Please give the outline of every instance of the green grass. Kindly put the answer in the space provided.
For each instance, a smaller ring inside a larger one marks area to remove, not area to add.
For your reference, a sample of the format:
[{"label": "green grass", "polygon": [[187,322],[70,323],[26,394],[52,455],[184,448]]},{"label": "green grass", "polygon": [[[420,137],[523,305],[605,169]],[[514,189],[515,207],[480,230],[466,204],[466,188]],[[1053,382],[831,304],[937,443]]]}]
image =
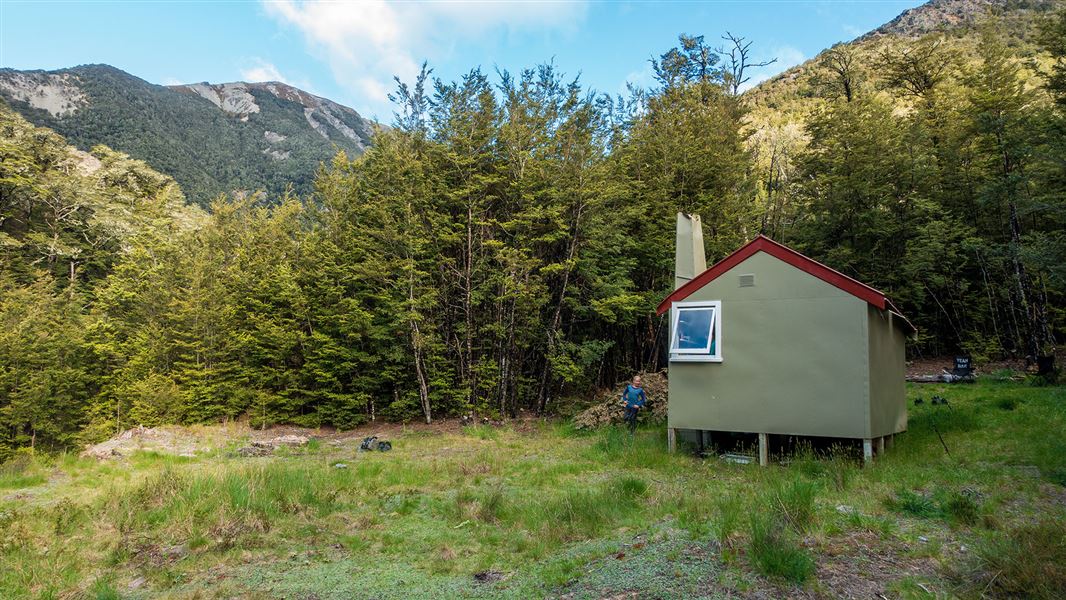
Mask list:
[{"label": "green grass", "polygon": [[29,488],[43,483],[48,479],[40,462],[31,453],[21,453],[0,465],[0,490]]},{"label": "green grass", "polygon": [[770,502],[769,511],[782,523],[790,527],[795,531],[801,533],[809,528],[815,516],[815,498],[818,488],[817,484],[807,481],[796,479],[778,482],[770,486],[767,495]]},{"label": "green grass", "polygon": [[[632,437],[622,427],[580,432],[562,423],[523,427],[474,426],[448,433],[411,432],[395,436],[392,453],[357,453],[358,438],[346,447],[322,443],[267,458],[245,459],[221,449],[192,459],[142,451],[125,460],[98,462],[69,455],[24,457],[0,466],[0,597],[201,598],[271,596],[333,598],[370,597],[599,597],[632,593],[642,597],[742,596],[754,592],[770,597],[795,595],[797,585],[836,595],[818,576],[821,561],[856,555],[853,577],[865,576],[854,540],[894,554],[896,564],[941,564],[935,574],[918,577],[903,567],[889,589],[903,597],[920,597],[924,586],[943,596],[1008,595],[1061,583],[1063,494],[1066,388],[983,380],[975,385],[910,387],[911,397],[939,394],[949,399],[949,406],[911,405],[908,430],[876,464],[864,468],[845,447],[819,456],[803,450],[787,464],[764,468],[667,453],[662,426],[644,426]],[[490,570],[504,574],[500,581],[477,582],[472,575]],[[138,590],[128,586],[136,577],[147,580]]]},{"label": "green grass", "polygon": [[751,516],[749,525],[750,539],[748,549],[749,555],[757,571],[769,577],[779,578],[792,583],[801,584],[809,580],[814,574],[815,562],[808,552],[800,547],[776,519],[760,514]]},{"label": "green grass", "polygon": [[977,544],[974,556],[960,576],[965,590],[971,593],[990,594],[1002,597],[1022,597],[1040,599],[1061,598],[1066,586],[1066,525],[1060,520],[1045,519],[1034,523],[1022,524],[1005,532],[988,532]]}]

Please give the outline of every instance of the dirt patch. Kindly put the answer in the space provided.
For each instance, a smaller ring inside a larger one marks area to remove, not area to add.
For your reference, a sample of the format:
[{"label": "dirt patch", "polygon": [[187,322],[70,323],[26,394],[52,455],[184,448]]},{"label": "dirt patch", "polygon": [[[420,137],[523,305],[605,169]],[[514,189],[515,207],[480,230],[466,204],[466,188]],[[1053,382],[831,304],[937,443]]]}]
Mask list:
[{"label": "dirt patch", "polygon": [[937,567],[934,559],[907,556],[906,549],[901,543],[890,543],[882,540],[875,534],[868,532],[852,532],[832,539],[826,543],[819,554],[816,578],[824,589],[834,598],[871,598],[888,597],[895,595],[888,588],[890,584],[906,577],[913,577],[923,581],[935,580]]},{"label": "dirt patch", "polygon": [[[917,358],[906,362],[906,375],[908,379],[913,379],[936,376],[942,374],[945,370],[950,371],[954,368],[954,355],[937,357]],[[1027,366],[1023,358],[990,361],[982,364],[975,364],[974,372],[978,375],[986,375],[1002,371],[1014,371],[1019,377],[1023,377],[1027,369],[1033,366]],[[1056,357],[1056,364],[1061,365],[1066,356],[1061,354]]]},{"label": "dirt patch", "polygon": [[[139,426],[122,432],[106,441],[86,447],[81,456],[102,460],[125,458],[137,452],[155,452],[167,455],[193,457],[203,453],[240,444],[235,452],[245,456],[267,456],[281,446],[302,446],[314,439],[338,448],[357,447],[366,437],[375,436],[381,440],[395,439],[410,434],[434,434],[461,433],[464,426],[482,422],[475,419],[437,419],[432,424],[371,422],[350,430],[341,431],[331,427],[313,428],[280,425],[262,429],[254,429],[241,422],[214,425],[145,427]],[[528,414],[522,414],[517,418],[502,422],[484,422],[493,426],[508,426],[519,432],[535,432],[544,419]]]},{"label": "dirt patch", "polygon": [[188,429],[180,427],[169,427],[147,428],[140,426],[123,432],[106,441],[87,447],[80,456],[95,458],[100,460],[127,456],[138,451],[154,451],[167,454],[191,457],[206,449],[205,440]]},{"label": "dirt patch", "polygon": [[931,595],[941,592],[938,574],[935,559],[908,556],[907,549],[899,542],[888,542],[869,532],[854,531],[837,536],[820,543],[810,540],[804,542],[816,559],[816,573],[811,584],[801,587],[764,578],[747,569],[746,584],[735,587],[720,580],[711,587],[718,593],[726,592],[728,596],[764,600],[783,598],[818,600],[826,598],[854,599],[887,598],[899,596],[892,588],[892,584],[906,578],[921,582]]},{"label": "dirt patch", "polygon": [[309,437],[304,435],[292,434],[287,434],[267,440],[261,440],[252,441],[250,445],[236,449],[236,454],[243,456],[266,456],[271,454],[277,449],[281,447],[297,447],[306,445],[309,441]]},{"label": "dirt patch", "polygon": [[[592,406],[576,416],[573,421],[576,428],[581,429],[599,427],[623,421],[624,411],[620,399],[623,391],[629,382],[625,382],[610,390],[606,390],[597,395],[595,402]],[[646,413],[644,419],[665,419],[667,415],[667,377],[665,372],[641,374],[643,385],[647,398]]]},{"label": "dirt patch", "polygon": [[321,437],[316,430],[288,427],[276,427],[264,430],[254,430],[242,424],[224,424],[226,425],[184,427],[178,426],[145,427],[140,426],[124,431],[108,440],[87,447],[80,455],[102,460],[127,457],[136,452],[154,452],[175,456],[194,457],[201,453],[223,447],[232,442],[242,440],[248,441],[248,445],[271,451],[281,446],[302,446],[315,437]]}]

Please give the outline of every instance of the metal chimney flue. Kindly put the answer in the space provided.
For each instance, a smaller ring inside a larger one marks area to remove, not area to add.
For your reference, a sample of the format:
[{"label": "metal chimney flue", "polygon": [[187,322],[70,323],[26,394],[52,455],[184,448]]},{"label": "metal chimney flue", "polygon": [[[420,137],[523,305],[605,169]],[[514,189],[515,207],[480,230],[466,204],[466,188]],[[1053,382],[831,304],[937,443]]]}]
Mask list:
[{"label": "metal chimney flue", "polygon": [[701,221],[699,215],[690,215],[679,211],[677,218],[675,265],[675,289],[679,288],[699,274],[706,270],[706,262]]}]

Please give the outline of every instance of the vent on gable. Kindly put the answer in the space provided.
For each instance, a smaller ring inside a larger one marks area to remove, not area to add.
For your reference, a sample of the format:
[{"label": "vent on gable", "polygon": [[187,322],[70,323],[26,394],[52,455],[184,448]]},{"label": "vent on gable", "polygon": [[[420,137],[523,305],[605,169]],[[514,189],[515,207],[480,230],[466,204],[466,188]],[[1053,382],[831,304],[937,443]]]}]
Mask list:
[{"label": "vent on gable", "polygon": [[740,274],[739,277],[739,287],[751,287],[755,286],[755,274]]}]

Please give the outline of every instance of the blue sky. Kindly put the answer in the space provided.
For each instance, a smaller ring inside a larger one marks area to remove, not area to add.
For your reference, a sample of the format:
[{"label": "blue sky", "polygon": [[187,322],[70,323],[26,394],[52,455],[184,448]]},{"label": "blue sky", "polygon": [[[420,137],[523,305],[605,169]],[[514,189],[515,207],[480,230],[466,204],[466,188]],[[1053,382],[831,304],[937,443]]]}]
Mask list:
[{"label": "blue sky", "polygon": [[602,92],[622,92],[626,82],[650,84],[649,58],[674,46],[678,33],[701,34],[714,41],[726,30],[753,40],[756,58],[778,57],[778,63],[755,75],[758,80],[816,55],[822,49],[873,28],[921,2],[886,0],[863,1],[545,2],[367,2],[279,0],[181,1],[151,0],[102,1],[0,0],[0,66],[21,69],[53,69],[88,63],[108,63],[151,82],[165,84],[203,81],[282,80],[352,107],[369,116],[390,121],[392,110],[385,96],[393,88],[392,75],[410,80],[422,60],[428,60],[436,75],[450,80],[476,66],[517,70],[551,60],[567,75],[580,75],[585,85]]}]

